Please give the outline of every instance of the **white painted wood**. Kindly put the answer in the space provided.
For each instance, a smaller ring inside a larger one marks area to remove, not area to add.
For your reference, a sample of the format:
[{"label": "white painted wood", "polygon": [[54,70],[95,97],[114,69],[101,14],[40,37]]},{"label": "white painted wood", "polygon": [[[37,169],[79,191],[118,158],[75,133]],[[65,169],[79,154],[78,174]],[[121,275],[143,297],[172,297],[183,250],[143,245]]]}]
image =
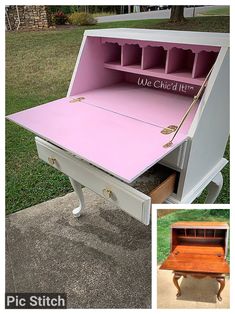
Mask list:
[{"label": "white painted wood", "polygon": [[[204,93],[201,98],[199,106],[194,118],[193,123],[192,123],[188,133],[189,138],[190,136],[192,139],[196,131],[200,120],[203,114],[204,110],[207,105],[208,98],[211,92],[214,87],[214,83],[219,72],[221,67],[223,66],[224,54],[227,50],[228,49],[221,49],[214,65],[214,68],[211,74]],[[227,77],[229,73],[230,72],[227,72]],[[225,87],[227,88],[230,86],[229,85]],[[218,90],[216,91],[214,90],[215,94]]]},{"label": "white painted wood", "polygon": [[186,141],[170,153],[163,158],[159,163],[169,167],[173,169],[178,170],[183,169],[184,160],[186,151],[187,141]]},{"label": "white painted wood", "polygon": [[213,179],[209,184],[207,188],[208,192],[208,194],[205,203],[208,204],[213,204],[216,200],[218,196],[219,195],[223,185],[223,177],[221,172],[219,172]]},{"label": "white painted wood", "polygon": [[210,172],[223,157],[229,133],[229,53],[228,49],[222,47],[213,71],[204,94],[202,101],[204,105],[192,138],[191,146],[184,175],[183,189],[181,197],[184,198],[203,178],[206,174]]},{"label": "white painted wood", "polygon": [[[81,205],[72,212],[77,217],[79,217],[81,210],[85,207],[81,184],[84,185],[98,194],[104,197],[108,197],[107,199],[115,204],[132,216],[145,224],[149,224],[150,218],[150,211],[151,201],[150,197],[135,189],[101,170],[74,156],[70,153],[59,148],[54,145],[36,137],[36,143],[39,157],[43,160],[70,177],[71,183],[77,195]],[[205,178],[203,182],[192,191],[188,198],[180,201],[176,199],[176,195],[174,194],[167,199],[166,203],[191,203],[213,179],[218,169],[222,169],[226,162],[225,160],[218,165],[210,175]],[[106,190],[110,190],[112,194],[109,198],[105,192]],[[54,163],[50,163],[52,159]]]},{"label": "white painted wood", "polygon": [[71,92],[74,82],[75,78],[78,68],[79,63],[83,52],[84,44],[85,46],[86,36],[84,36],[81,44],[77,58],[74,69],[70,83],[67,94],[67,98],[68,97],[72,96]]},{"label": "white painted wood", "polygon": [[72,214],[73,212],[74,217],[79,218],[81,214],[81,212],[85,207],[84,197],[81,184],[70,177],[70,179],[69,177],[72,186],[77,195],[78,199],[80,203],[80,204],[77,208],[73,209]]},{"label": "white painted wood", "polygon": [[225,33],[194,32],[190,32],[190,36],[188,31],[153,30],[145,29],[117,28],[115,29],[108,29],[90,30],[86,30],[84,34],[86,36],[102,37],[119,38],[139,40],[167,42],[174,43],[179,43],[200,45],[204,45],[224,47],[229,47],[229,34]]},{"label": "white painted wood", "polygon": [[202,192],[208,185],[213,179],[224,167],[227,163],[228,161],[224,158],[222,158],[213,168],[212,170],[205,174],[205,176],[194,186],[192,188],[184,197],[178,198],[178,194],[170,196],[165,202],[165,203],[172,204],[189,204],[193,202]]},{"label": "white painted wood", "polygon": [[46,162],[50,164],[47,158],[53,158],[55,161],[52,166],[64,173],[74,180],[87,187],[98,194],[104,197],[104,190],[111,190],[111,194],[108,200],[118,206],[132,216],[146,225],[149,224],[150,214],[151,198],[137,190],[101,170],[63,150],[37,137],[35,139],[39,157]]}]

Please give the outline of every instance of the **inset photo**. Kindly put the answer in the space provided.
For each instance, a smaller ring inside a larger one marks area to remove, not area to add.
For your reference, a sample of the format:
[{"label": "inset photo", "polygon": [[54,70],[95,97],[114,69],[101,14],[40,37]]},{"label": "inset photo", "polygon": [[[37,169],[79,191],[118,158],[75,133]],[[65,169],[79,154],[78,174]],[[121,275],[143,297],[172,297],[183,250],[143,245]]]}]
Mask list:
[{"label": "inset photo", "polygon": [[230,295],[229,262],[230,258],[229,247],[229,226],[230,214],[229,209],[160,209],[157,214],[157,307],[161,309],[168,308],[230,308]]}]

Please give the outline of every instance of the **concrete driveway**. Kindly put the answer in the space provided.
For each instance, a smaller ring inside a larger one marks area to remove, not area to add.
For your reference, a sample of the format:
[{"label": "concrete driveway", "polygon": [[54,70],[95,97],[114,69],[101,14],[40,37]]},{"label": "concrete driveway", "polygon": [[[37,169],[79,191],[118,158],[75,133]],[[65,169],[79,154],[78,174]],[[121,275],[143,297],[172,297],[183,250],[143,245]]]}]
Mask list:
[{"label": "concrete driveway", "polygon": [[[167,9],[168,10],[161,10],[145,12],[138,13],[124,14],[114,15],[104,16],[98,17],[96,18],[98,23],[108,22],[119,21],[138,20],[151,19],[166,19],[170,18],[170,14],[171,10]],[[224,6],[205,6],[203,7],[196,7],[195,10],[195,16],[207,11],[211,9],[214,9],[219,8]],[[185,8],[184,11],[184,15],[186,18],[189,17],[193,17],[194,12],[194,8]]]},{"label": "concrete driveway", "polygon": [[63,292],[67,293],[68,308],[151,308],[151,228],[143,225],[103,199],[88,190],[84,189],[86,204],[86,208],[81,217],[75,220],[70,211],[78,205],[75,193],[70,193],[63,197],[46,202],[7,216],[6,225],[7,242],[6,247],[6,292]]},{"label": "concrete driveway", "polygon": [[218,284],[215,279],[206,278],[202,279],[196,279],[191,277],[185,278],[179,280],[179,284],[181,288],[182,295],[180,297],[176,297],[177,290],[172,281],[173,276],[171,271],[163,270],[159,270],[158,266],[157,277],[157,307],[160,309],[174,309],[179,308],[184,309],[207,308],[229,308],[230,304],[230,299],[229,295],[230,289],[230,282],[228,278],[226,278],[226,284],[224,289],[221,294],[222,298],[221,302],[217,301],[216,295],[218,291]]}]

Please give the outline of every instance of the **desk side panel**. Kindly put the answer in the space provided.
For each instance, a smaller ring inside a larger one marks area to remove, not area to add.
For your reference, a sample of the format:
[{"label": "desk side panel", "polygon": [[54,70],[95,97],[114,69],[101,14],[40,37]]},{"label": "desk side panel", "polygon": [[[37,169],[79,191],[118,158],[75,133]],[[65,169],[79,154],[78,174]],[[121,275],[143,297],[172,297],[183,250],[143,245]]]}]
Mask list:
[{"label": "desk side panel", "polygon": [[182,198],[194,188],[216,165],[223,157],[229,134],[229,50],[226,48],[222,48],[217,60],[206,90],[203,98],[204,108],[198,121],[195,131],[193,135],[191,148],[189,155],[188,162],[186,166],[184,178],[181,177],[184,183],[183,185]]},{"label": "desk side panel", "polygon": [[101,38],[97,37],[84,37],[83,41],[77,60],[67,96],[73,96],[82,93],[86,91],[95,89],[114,84],[120,82],[124,79],[124,73],[117,71],[111,71],[104,68],[104,50],[101,42]]}]

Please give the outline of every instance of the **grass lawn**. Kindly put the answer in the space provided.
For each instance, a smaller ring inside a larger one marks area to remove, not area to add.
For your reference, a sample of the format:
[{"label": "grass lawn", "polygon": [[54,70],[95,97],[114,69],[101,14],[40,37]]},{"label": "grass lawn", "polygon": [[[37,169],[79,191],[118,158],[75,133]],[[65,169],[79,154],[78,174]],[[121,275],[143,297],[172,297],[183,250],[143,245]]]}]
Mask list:
[{"label": "grass lawn", "polygon": [[[220,221],[229,223],[229,210],[221,210],[217,209],[211,210],[201,210],[195,209],[197,210],[178,210],[160,218],[158,218],[157,223],[157,260],[159,264],[169,255],[170,249],[170,225],[178,221]],[[229,262],[229,249],[227,259]]]},{"label": "grass lawn", "polygon": [[230,7],[228,6],[224,7],[223,7],[209,10],[205,12],[200,13],[200,15],[221,16],[229,16],[230,14]]},{"label": "grass lawn", "polygon": [[[30,32],[7,32],[6,37],[6,115],[60,98],[65,97],[72,74],[82,38],[85,29],[120,27],[187,30],[198,31],[212,31],[229,32],[229,17],[201,17],[188,19],[187,23],[179,24],[171,24],[166,21],[158,20],[150,20],[104,23],[93,26],[61,30]],[[44,163],[38,159],[35,146],[33,134],[18,126],[7,121],[6,126],[6,209],[8,214],[72,191],[68,178]],[[224,171],[225,183],[223,190],[219,198],[220,203],[229,203],[229,171],[227,166]],[[229,151],[227,147],[226,155],[228,159]],[[201,202],[204,196],[197,201]]]}]

